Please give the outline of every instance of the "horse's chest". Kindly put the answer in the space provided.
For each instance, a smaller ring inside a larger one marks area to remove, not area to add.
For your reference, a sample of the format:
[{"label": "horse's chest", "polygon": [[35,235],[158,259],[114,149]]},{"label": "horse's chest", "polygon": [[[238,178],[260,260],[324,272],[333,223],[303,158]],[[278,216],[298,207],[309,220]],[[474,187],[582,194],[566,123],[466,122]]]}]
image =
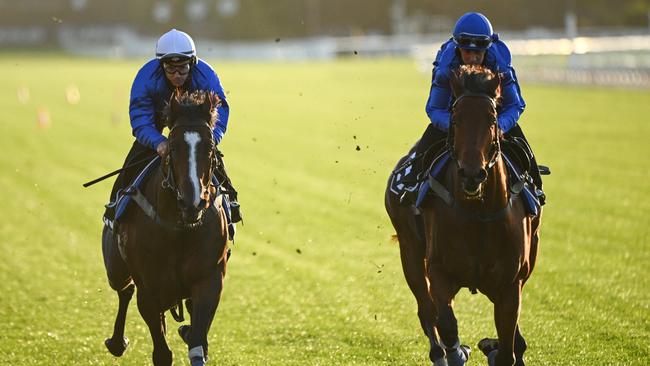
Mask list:
[{"label": "horse's chest", "polygon": [[145,241],[132,230],[126,230],[120,234],[120,248],[125,257],[130,270],[138,289],[156,295],[160,302],[164,304],[177,301],[180,295],[188,291],[184,287],[182,279],[182,270],[185,261],[183,253],[174,249],[174,242],[160,237],[152,237]]},{"label": "horse's chest", "polygon": [[460,225],[443,225],[433,228],[428,249],[428,259],[429,265],[436,267],[453,276],[461,286],[479,287],[483,279],[489,279],[494,283],[512,280],[516,275],[519,269],[521,256],[513,244],[514,238],[497,225],[490,227],[482,227],[478,224],[470,224]]}]

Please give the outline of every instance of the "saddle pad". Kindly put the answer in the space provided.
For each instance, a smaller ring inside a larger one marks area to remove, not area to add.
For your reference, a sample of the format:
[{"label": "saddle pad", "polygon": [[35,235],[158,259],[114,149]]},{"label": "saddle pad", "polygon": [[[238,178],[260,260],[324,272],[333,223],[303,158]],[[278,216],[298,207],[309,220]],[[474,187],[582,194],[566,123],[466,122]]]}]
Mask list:
[{"label": "saddle pad", "polygon": [[[412,164],[399,169],[396,169],[394,173],[392,174],[391,179],[389,186],[390,191],[396,195],[400,195],[403,190],[408,189],[402,181],[405,175],[408,175],[412,169]],[[408,156],[407,161],[412,161],[415,156],[415,151]]]},{"label": "saddle pad", "polygon": [[126,192],[131,192],[140,186],[145,179],[151,172],[154,168],[158,166],[160,161],[160,157],[156,156],[152,161],[145,166],[145,167],[138,175],[131,184],[126,187],[126,189],[119,192],[116,205],[115,216],[115,220],[119,220],[123,216],[130,201],[132,201],[131,196]]},{"label": "saddle pad", "polygon": [[[415,159],[416,153],[414,152],[409,155],[408,160],[410,163],[395,170],[391,178],[389,186],[390,191],[399,197],[404,191],[415,191],[421,186],[419,183],[411,182],[408,184],[403,183],[403,178],[409,174],[413,168],[413,160]],[[430,170],[435,175],[439,174],[444,167],[447,159],[449,158],[449,153],[446,151],[436,156],[431,164]],[[418,178],[426,176],[424,171],[418,175]],[[423,177],[417,180],[425,180]]]},{"label": "saddle pad", "polygon": [[[540,213],[541,205],[535,194],[531,191],[529,183],[525,185],[521,193],[524,198],[526,209],[528,213],[533,216],[536,216]],[[522,175],[519,170],[511,161],[505,154],[502,154],[507,167],[509,173],[514,176],[521,177]]]},{"label": "saddle pad", "polygon": [[[429,175],[434,178],[437,179],[440,173],[447,165],[450,160],[451,155],[450,151],[447,150],[440,155],[434,162],[430,168]],[[430,189],[430,187],[427,179],[420,185],[415,207],[419,207],[426,196],[427,193]]]},{"label": "saddle pad", "polygon": [[[541,206],[539,201],[536,196],[531,190],[528,184],[526,184],[520,194],[524,197],[524,201],[527,213],[533,216],[537,216],[539,214]],[[437,176],[450,161],[450,153],[448,151],[435,162],[428,174],[435,179],[439,180]],[[415,206],[419,207],[430,190],[430,186],[428,180],[425,180],[420,186]],[[504,153],[502,153],[508,172],[512,176],[521,177],[522,175],[519,170]]]}]

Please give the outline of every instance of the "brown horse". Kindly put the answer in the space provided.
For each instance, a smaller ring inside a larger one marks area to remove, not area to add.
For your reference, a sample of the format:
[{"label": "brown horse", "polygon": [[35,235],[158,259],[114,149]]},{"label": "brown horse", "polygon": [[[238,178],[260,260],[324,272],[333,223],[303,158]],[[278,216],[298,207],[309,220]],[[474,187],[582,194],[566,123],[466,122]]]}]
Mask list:
[{"label": "brown horse", "polygon": [[[497,105],[500,87],[500,78],[489,70],[480,66],[461,66],[452,77],[451,86],[455,100],[452,109],[452,121],[449,132],[448,147],[451,155],[450,164],[443,173],[438,191],[443,193],[427,197],[418,209],[401,205],[397,196],[387,188],[385,196],[385,204],[399,241],[402,266],[408,284],[416,299],[421,326],[430,343],[430,358],[434,365],[464,365],[469,355],[469,347],[460,345],[455,315],[453,311],[453,298],[462,287],[478,290],[487,296],[494,304],[494,318],[499,341],[483,339],[478,346],[488,357],[488,365],[524,365],[523,355],[527,345],[518,328],[522,289],[533,270],[537,254],[541,209],[536,217],[528,215],[518,189],[512,189],[500,147],[502,133],[497,122]],[[405,161],[405,157],[399,161],[398,167]]]},{"label": "brown horse", "polygon": [[174,94],[167,114],[170,152],[141,189],[130,193],[140,207],[130,207],[115,228],[105,226],[103,233],[104,258],[111,287],[118,292],[119,306],[112,337],[104,342],[112,355],[121,356],[129,343],[124,336],[125,317],[129,302],[136,286],[138,308],[149,329],[153,342],[153,365],[172,365],[172,354],[165,340],[166,326],[164,313],[184,299],[192,298],[186,304],[191,317],[191,326],[181,326],[179,332],[188,346],[191,366],[205,365],[208,350],[207,335],[219,302],[226,269],[228,236],[225,216],[217,190],[210,182],[216,165],[215,144],[212,132],[216,116],[214,112],[218,99],[212,94],[198,92],[191,94]]}]

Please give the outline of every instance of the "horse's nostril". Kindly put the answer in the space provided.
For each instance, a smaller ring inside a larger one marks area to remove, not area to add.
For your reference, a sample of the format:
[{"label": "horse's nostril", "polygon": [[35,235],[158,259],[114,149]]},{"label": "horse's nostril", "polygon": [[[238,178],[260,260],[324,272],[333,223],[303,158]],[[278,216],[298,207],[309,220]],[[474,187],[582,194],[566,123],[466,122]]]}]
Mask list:
[{"label": "horse's nostril", "polygon": [[478,182],[484,182],[487,178],[488,173],[487,172],[485,169],[480,169],[476,178]]}]

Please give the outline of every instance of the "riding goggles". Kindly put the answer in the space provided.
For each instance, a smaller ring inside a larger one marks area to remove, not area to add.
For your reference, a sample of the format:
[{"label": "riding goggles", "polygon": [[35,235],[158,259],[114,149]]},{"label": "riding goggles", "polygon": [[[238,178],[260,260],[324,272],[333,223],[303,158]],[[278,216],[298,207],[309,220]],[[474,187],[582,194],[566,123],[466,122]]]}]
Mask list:
[{"label": "riding goggles", "polygon": [[181,64],[171,64],[164,62],[163,63],[163,68],[166,73],[171,74],[177,73],[181,75],[185,75],[189,73],[191,67],[189,62]]},{"label": "riding goggles", "polygon": [[492,38],[488,36],[478,35],[471,35],[462,33],[454,38],[455,43],[458,44],[461,48],[474,49],[485,50],[490,46],[492,42]]}]

